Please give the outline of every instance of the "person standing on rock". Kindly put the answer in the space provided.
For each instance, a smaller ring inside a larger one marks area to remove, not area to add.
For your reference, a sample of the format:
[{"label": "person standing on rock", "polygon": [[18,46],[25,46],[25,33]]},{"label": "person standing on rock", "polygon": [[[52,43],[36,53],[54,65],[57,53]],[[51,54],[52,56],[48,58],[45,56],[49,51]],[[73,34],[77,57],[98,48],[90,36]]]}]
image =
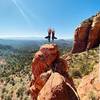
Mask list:
[{"label": "person standing on rock", "polygon": [[[44,37],[49,40],[47,41],[50,42],[51,42],[51,37],[52,39],[52,42],[54,42],[54,39],[57,39],[57,37],[55,37],[55,30],[49,29],[48,32],[48,36]],[[52,34],[52,37],[51,36]]]}]

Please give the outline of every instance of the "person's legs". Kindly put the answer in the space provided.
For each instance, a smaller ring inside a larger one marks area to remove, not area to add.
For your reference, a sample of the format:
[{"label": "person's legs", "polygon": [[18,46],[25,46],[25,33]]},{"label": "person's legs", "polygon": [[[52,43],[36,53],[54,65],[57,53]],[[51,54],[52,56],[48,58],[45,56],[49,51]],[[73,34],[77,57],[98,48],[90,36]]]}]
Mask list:
[{"label": "person's legs", "polygon": [[48,38],[48,42],[50,42],[50,35]]},{"label": "person's legs", "polygon": [[54,43],[54,38],[52,38],[52,42]]},{"label": "person's legs", "polygon": [[54,42],[54,35],[55,35],[53,31],[52,33],[52,42]]}]

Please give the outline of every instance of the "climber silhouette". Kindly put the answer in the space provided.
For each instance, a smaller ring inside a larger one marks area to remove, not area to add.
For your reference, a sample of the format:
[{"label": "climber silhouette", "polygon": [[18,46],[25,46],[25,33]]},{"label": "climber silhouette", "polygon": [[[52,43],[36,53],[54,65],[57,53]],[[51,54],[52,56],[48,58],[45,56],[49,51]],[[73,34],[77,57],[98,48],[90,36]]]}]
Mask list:
[{"label": "climber silhouette", "polygon": [[47,41],[50,42],[51,42],[51,34],[52,36],[52,42],[54,42],[54,39],[57,39],[57,37],[55,37],[55,31],[51,29],[48,29],[48,36],[44,37],[49,40]]}]

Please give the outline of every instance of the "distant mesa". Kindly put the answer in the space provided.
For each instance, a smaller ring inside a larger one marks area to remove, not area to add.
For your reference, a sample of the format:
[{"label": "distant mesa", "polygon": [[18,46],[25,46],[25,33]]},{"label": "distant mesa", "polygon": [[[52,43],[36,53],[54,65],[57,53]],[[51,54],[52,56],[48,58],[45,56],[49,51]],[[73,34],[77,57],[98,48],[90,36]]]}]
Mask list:
[{"label": "distant mesa", "polygon": [[71,52],[73,53],[77,53],[82,52],[86,50],[88,50],[97,46],[100,44],[100,12],[96,14],[96,15],[89,18],[85,20],[81,23],[79,27],[76,28],[74,36],[74,44]]}]

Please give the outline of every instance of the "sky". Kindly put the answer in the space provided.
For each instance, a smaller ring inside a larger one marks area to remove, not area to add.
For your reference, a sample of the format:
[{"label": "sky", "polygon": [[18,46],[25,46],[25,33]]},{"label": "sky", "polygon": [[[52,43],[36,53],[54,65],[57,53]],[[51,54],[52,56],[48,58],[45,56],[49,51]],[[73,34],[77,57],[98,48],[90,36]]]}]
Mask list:
[{"label": "sky", "polygon": [[96,12],[100,11],[100,0],[0,0],[0,38],[4,38],[17,37],[17,38],[22,37],[26,38],[29,37],[35,37],[33,38],[40,37],[44,37],[48,34],[47,33],[48,28],[52,28],[55,29],[56,33],[56,35],[58,38],[62,38],[69,39],[73,38],[74,32],[76,27],[85,19],[86,19],[91,16],[96,14]]}]

